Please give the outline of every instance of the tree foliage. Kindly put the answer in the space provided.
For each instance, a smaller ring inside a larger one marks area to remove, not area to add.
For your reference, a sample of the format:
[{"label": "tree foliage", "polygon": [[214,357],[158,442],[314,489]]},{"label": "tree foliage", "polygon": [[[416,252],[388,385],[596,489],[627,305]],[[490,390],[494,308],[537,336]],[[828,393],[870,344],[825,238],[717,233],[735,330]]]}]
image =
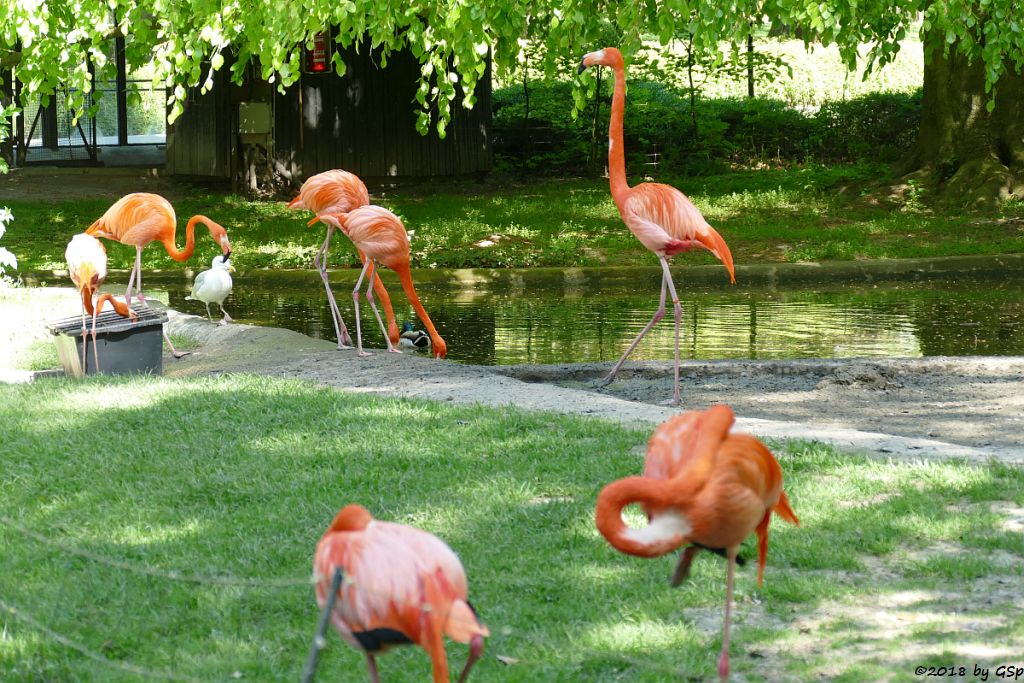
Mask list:
[{"label": "tree foliage", "polygon": [[[583,52],[616,43],[630,56],[652,37],[663,45],[680,35],[692,35],[692,48],[700,54],[722,54],[716,47],[724,41],[741,50],[748,33],[765,28],[799,30],[805,39],[838,44],[849,67],[866,57],[870,69],[888,64],[899,49],[899,41],[915,30],[921,34],[929,54],[956,52],[983,63],[989,91],[1007,69],[1024,68],[1024,23],[1017,0],[614,0],[404,0],[110,0],[5,0],[0,6],[0,67],[15,66],[25,98],[47,97],[64,81],[69,105],[80,112],[95,81],[114,78],[109,42],[113,36],[124,36],[129,68],[152,64],[155,85],[170,88],[171,119],[181,114],[188,87],[212,88],[212,72],[225,66],[225,53],[232,52],[232,76],[240,81],[250,63],[267,80],[283,88],[299,79],[301,46],[311,44],[313,35],[329,26],[338,45],[380,49],[385,62],[391,51],[409,48],[423,66],[416,96],[421,133],[433,123],[442,136],[453,103],[472,107],[474,88],[485,71],[489,51],[499,71],[516,69],[523,40],[540,46],[538,66],[549,76],[569,74]],[[595,88],[588,73],[575,93],[575,105],[582,109]],[[335,70],[343,75],[346,65],[335,53]],[[858,48],[866,43],[871,46],[866,55]]]}]

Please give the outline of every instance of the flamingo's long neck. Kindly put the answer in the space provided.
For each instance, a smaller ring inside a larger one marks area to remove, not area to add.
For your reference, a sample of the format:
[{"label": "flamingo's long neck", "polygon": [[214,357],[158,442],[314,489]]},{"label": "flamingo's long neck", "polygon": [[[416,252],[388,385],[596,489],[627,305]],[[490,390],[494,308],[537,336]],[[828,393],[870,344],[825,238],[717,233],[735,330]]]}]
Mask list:
[{"label": "flamingo's long neck", "polygon": [[202,222],[209,227],[209,220],[204,216],[196,215],[189,220],[186,226],[186,242],[184,248],[179,251],[175,244],[175,236],[173,232],[165,237],[162,241],[170,257],[176,261],[183,262],[189,259],[193,255],[195,247],[195,238],[194,234],[197,223]]},{"label": "flamingo's long neck", "polygon": [[623,125],[625,102],[625,76],[624,67],[614,67],[614,87],[609,127],[609,142],[608,165],[611,192],[613,199],[620,210],[629,190],[626,176],[623,131]]},{"label": "flamingo's long neck", "polygon": [[398,276],[401,282],[403,289],[417,314],[427,330],[431,338],[434,349],[440,346],[439,341],[443,343],[443,340],[433,325],[429,316],[419,300],[412,281],[409,263],[397,263],[389,266]]},{"label": "flamingo's long neck", "polygon": [[[692,523],[687,516],[685,507],[689,497],[675,491],[683,482],[674,480],[662,480],[636,476],[624,478],[610,484],[600,492],[596,508],[596,526],[614,548],[624,553],[644,557],[658,557],[677,548],[693,533]],[[631,503],[641,503],[654,509],[649,526],[637,529],[627,527],[622,518],[622,510]]]}]

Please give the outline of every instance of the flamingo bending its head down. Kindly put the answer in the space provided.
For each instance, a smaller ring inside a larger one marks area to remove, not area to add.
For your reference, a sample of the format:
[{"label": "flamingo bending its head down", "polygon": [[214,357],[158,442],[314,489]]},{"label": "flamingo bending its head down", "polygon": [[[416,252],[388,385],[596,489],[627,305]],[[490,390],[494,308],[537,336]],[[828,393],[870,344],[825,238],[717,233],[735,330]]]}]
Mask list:
[{"label": "flamingo bending its head down", "polygon": [[[203,215],[194,215],[186,224],[186,244],[180,251],[176,245],[176,214],[170,203],[162,196],[150,193],[131,193],[118,200],[85,232],[90,235],[113,240],[136,247],[136,260],[130,276],[125,296],[126,304],[130,306],[132,290],[134,283],[137,298],[144,303],[141,291],[141,250],[153,241],[161,242],[171,258],[179,262],[187,261],[193,255],[195,247],[195,228],[198,223],[204,224],[226,258],[231,256],[231,247],[226,230],[218,223]],[[164,338],[176,359],[187,354],[176,351],[168,336],[164,333]]]},{"label": "flamingo bending its head down", "polygon": [[[320,215],[319,220],[342,230],[367,258],[353,292],[353,298],[356,310],[357,346],[360,355],[369,355],[362,351],[359,309],[359,292],[364,276],[368,274],[372,281],[377,266],[381,265],[392,269],[398,275],[406,295],[430,336],[433,355],[437,358],[445,358],[447,347],[418,298],[411,276],[410,265],[410,244],[408,234],[401,220],[393,213],[385,208],[373,205],[367,205],[346,213]],[[393,344],[389,331],[385,329],[374,302],[372,290],[368,286],[366,297],[384,333],[389,352],[401,353]]]},{"label": "flamingo bending its head down", "polygon": [[[728,560],[726,600],[719,674],[723,682],[729,677],[729,645],[734,568],[741,542],[752,533],[757,534],[759,550],[758,585],[762,584],[768,545],[768,527],[773,511],[791,524],[800,524],[782,487],[782,469],[769,450],[755,436],[729,433],[736,417],[727,405],[716,405],[703,412],[693,411],[669,419],[655,430],[648,444],[643,475],[623,478],[606,486],[599,495],[596,508],[596,525],[601,534],[620,552],[643,557],[658,557],[685,546],[670,584],[676,586],[685,579],[695,555],[702,548],[725,554]],[[624,506],[638,502],[645,510],[650,524],[638,529],[627,527],[621,515]]]},{"label": "flamingo bending its head down", "polygon": [[375,657],[393,645],[418,644],[431,656],[433,683],[449,683],[449,672],[443,639],[445,635],[456,641],[470,644],[470,655],[458,680],[464,683],[475,661],[481,656],[487,631],[469,602],[466,576],[459,559],[445,543],[430,533],[405,525],[374,520],[370,513],[360,505],[350,504],[340,511],[319,542],[314,558],[317,603],[322,610],[328,602],[332,577],[339,568],[344,575],[330,617],[332,624],[343,638],[366,655],[371,681],[379,683]]},{"label": "flamingo bending its head down", "polygon": [[78,289],[82,300],[82,371],[86,366],[86,327],[85,318],[86,314],[92,315],[92,339],[94,350],[95,371],[100,372],[97,344],[96,319],[105,303],[109,301],[118,315],[135,320],[139,316],[123,302],[117,300],[113,295],[106,293],[95,298],[107,275],[107,257],[105,249],[99,239],[83,233],[73,236],[66,248],[65,255],[70,277]]},{"label": "flamingo bending its head down", "polygon": [[726,267],[731,281],[735,282],[732,254],[721,235],[708,224],[700,212],[684,194],[672,186],[655,183],[643,183],[630,188],[626,179],[623,134],[623,120],[625,104],[625,68],[623,56],[618,49],[610,47],[583,56],[578,72],[595,65],[609,66],[614,74],[614,91],[610,118],[608,164],[611,194],[624,222],[644,246],[658,256],[662,269],[662,280],[659,307],[651,320],[630,345],[601,383],[608,384],[640,341],[665,314],[666,288],[672,296],[675,320],[675,364],[673,405],[680,404],[679,371],[679,345],[681,308],[667,260],[671,256],[700,247],[710,250]]},{"label": "flamingo bending its head down", "polygon": [[[293,209],[307,209],[316,214],[307,224],[312,225],[319,221],[323,213],[344,213],[369,204],[369,193],[364,183],[356,175],[346,171],[336,169],[313,175],[304,182],[299,193],[287,206]],[[326,239],[314,258],[314,263],[322,278],[327,294],[338,341],[338,349],[351,348],[351,338],[344,322],[330,286],[326,267],[326,256],[335,226],[328,223]],[[379,276],[374,275],[373,286],[383,306],[388,323],[388,338],[395,343],[399,342],[399,333],[389,296]],[[366,257],[362,251],[358,251],[360,259],[365,265]]]}]

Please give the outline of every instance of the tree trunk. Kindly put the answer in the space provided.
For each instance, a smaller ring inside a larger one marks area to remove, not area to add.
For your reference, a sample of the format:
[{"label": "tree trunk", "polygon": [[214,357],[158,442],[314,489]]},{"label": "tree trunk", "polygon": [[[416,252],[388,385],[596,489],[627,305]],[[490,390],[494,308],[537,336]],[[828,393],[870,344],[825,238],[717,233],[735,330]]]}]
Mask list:
[{"label": "tree trunk", "polygon": [[985,91],[984,65],[978,60],[969,65],[963,56],[953,53],[946,58],[938,48],[925,63],[921,120],[916,144],[896,170],[907,179],[917,179],[941,204],[991,208],[1011,197],[1024,198],[1024,74],[1014,72],[1011,65],[997,83],[995,110],[989,112],[986,106],[989,98]]}]

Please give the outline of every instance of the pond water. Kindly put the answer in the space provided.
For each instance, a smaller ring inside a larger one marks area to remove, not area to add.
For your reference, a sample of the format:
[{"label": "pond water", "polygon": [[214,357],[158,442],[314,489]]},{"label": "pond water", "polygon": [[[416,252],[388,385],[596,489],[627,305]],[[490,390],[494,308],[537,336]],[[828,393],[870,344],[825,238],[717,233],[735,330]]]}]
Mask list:
[{"label": "pond water", "polygon": [[[1024,355],[1024,278],[883,283],[785,289],[767,285],[729,286],[725,280],[693,287],[682,274],[676,280],[683,306],[681,355],[693,359],[783,359],[817,357],[973,355]],[[414,278],[425,307],[448,344],[450,358],[464,363],[499,364],[614,361],[651,317],[657,305],[660,269],[601,269],[416,272]],[[322,284],[315,271],[255,271],[236,273],[234,290],[225,307],[238,322],[286,327],[311,336],[334,340],[334,329]],[[673,329],[670,308],[667,317],[652,330],[631,357],[637,360],[672,359]],[[145,279],[148,288],[167,290],[170,307],[205,316],[203,304],[185,300],[189,281],[150,276]],[[358,272],[342,269],[331,273],[335,294],[353,336],[355,331],[350,291]],[[400,324],[408,318],[420,327],[393,273],[383,274]],[[383,347],[382,335],[368,307],[364,305],[364,341],[368,347]],[[117,284],[107,284],[107,291],[120,292]]]}]

